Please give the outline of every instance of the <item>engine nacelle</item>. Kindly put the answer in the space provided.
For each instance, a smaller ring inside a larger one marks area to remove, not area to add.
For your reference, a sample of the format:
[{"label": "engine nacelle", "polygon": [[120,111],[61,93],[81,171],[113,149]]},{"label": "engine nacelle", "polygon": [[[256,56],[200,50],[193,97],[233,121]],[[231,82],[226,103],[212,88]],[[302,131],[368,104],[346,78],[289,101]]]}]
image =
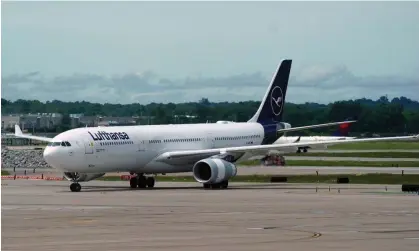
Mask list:
[{"label": "engine nacelle", "polygon": [[280,122],[278,126],[279,128],[277,129],[288,129],[292,128],[291,124],[289,123],[284,122]]},{"label": "engine nacelle", "polygon": [[205,184],[214,184],[222,182],[227,180],[237,175],[237,167],[233,164],[227,161],[217,158],[208,158],[198,161],[193,167],[193,175],[196,181]]},{"label": "engine nacelle", "polygon": [[105,173],[85,173],[69,172],[65,172],[64,175],[67,180],[72,181],[80,182],[84,182],[96,179],[105,175]]}]

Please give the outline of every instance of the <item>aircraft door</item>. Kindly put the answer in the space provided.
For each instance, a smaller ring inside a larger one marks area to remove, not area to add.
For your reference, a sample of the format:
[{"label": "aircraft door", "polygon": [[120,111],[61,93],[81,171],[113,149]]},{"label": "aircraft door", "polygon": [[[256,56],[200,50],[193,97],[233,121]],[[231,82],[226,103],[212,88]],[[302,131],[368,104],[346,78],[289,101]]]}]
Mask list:
[{"label": "aircraft door", "polygon": [[138,149],[139,152],[144,152],[146,149],[146,140],[139,140]]},{"label": "aircraft door", "polygon": [[84,141],[85,149],[85,154],[93,154],[94,152],[94,143],[89,141]]},{"label": "aircraft door", "polygon": [[209,148],[215,148],[215,140],[212,134],[213,133],[208,133],[207,136],[207,143]]},{"label": "aircraft door", "polygon": [[148,141],[148,137],[147,136],[143,136],[141,137],[136,137],[137,141],[135,145],[136,149],[136,153],[134,158],[136,169],[137,171],[142,169],[149,160],[148,156],[148,152],[145,150],[149,150],[147,145]]}]

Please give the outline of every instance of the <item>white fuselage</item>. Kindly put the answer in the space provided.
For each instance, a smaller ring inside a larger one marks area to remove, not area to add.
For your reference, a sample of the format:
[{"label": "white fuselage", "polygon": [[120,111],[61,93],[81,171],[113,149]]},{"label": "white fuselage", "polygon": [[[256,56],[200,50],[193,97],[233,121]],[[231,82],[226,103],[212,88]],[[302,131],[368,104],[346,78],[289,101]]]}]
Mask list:
[{"label": "white fuselage", "polygon": [[[111,172],[125,172],[129,171],[145,173],[159,173],[188,172],[192,170],[193,164],[188,163],[177,165],[169,165],[165,163],[154,161],[156,157],[167,151],[186,150],[193,150],[252,145],[260,145],[264,137],[264,127],[258,123],[232,123],[218,124],[194,124],[127,126],[107,127],[90,127],[73,129],[57,135],[47,147],[44,152],[44,158],[51,166],[65,172],[81,172],[88,173]],[[62,145],[54,142],[69,142],[71,146]]]}]

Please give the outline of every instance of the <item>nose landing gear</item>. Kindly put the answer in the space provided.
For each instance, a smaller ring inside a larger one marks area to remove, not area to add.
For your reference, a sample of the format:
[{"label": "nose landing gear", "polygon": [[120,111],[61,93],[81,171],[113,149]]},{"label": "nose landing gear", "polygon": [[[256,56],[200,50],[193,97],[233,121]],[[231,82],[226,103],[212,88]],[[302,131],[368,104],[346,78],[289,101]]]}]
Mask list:
[{"label": "nose landing gear", "polygon": [[79,192],[81,189],[81,185],[78,183],[72,183],[70,186],[70,190],[73,192]]}]

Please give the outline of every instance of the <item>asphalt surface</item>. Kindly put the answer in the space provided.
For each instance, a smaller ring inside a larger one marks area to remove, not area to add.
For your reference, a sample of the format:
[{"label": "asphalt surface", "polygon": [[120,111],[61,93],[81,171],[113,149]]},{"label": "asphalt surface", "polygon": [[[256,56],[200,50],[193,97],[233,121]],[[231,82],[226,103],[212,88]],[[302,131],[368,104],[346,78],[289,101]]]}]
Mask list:
[{"label": "asphalt surface", "polygon": [[339,184],[332,185],[330,192],[327,186],[318,186],[317,193],[314,185],[282,184],[249,185],[234,183],[226,190],[204,190],[195,183],[159,183],[153,190],[128,190],[126,182],[107,182],[93,181],[83,184],[82,192],[70,193],[67,182],[46,181],[2,180],[2,250],[29,250],[33,251],[78,250],[180,250],[184,251],[207,250],[245,251],[266,250],[352,250],[361,251],[380,250],[417,251],[419,244],[419,195],[401,193],[400,186],[387,186],[387,192],[383,186]]},{"label": "asphalt surface", "polygon": [[[396,163],[404,161],[419,161],[419,158],[376,158],[360,157],[326,157],[318,156],[320,157],[314,156],[286,156],[285,159],[288,160],[307,160],[328,161],[362,161],[383,162],[392,162]],[[419,153],[418,152],[418,157],[419,157]]]},{"label": "asphalt surface", "polygon": [[415,152],[419,153],[419,149],[380,149],[362,150],[331,150],[325,149],[327,150],[309,150],[309,152],[314,153],[327,153],[325,152],[332,153],[346,153],[353,152],[357,153],[370,152]]}]

